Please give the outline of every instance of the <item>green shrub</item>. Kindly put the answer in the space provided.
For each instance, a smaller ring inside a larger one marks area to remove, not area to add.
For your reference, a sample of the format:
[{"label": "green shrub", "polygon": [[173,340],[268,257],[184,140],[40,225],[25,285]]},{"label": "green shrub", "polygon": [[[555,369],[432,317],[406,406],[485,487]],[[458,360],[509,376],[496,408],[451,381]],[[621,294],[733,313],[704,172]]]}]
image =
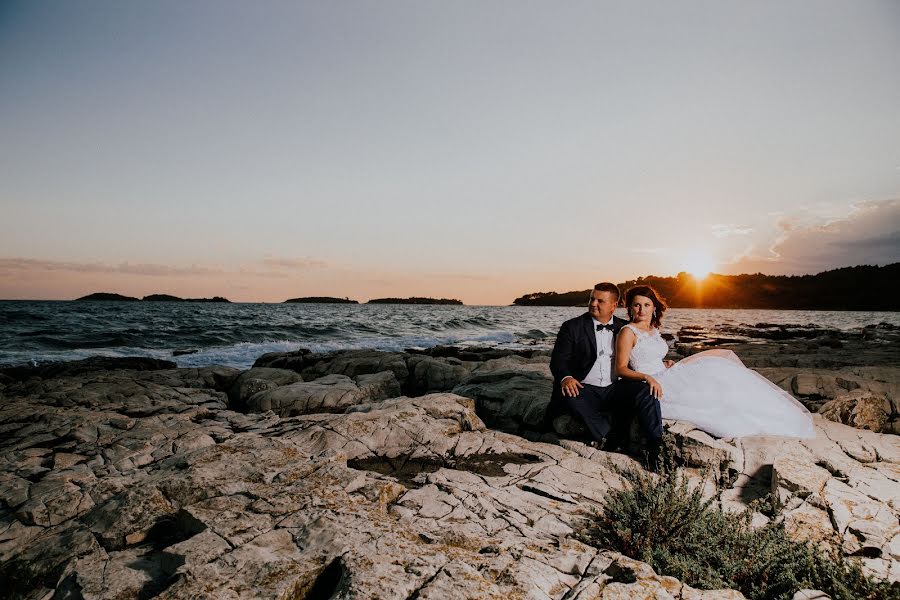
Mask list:
[{"label": "green shrub", "polygon": [[626,482],[624,490],[610,490],[605,499],[603,510],[584,532],[585,541],[599,548],[608,548],[649,564],[660,574],[676,577],[691,586],[703,589],[734,588],[752,599],[790,599],[798,589],[809,588],[824,591],[835,600],[900,599],[900,585],[875,580],[864,575],[857,561],[849,560],[838,554],[824,553],[810,543],[793,541],[788,537],[782,524],[771,524],[755,529],[751,527],[752,508],[738,514],[724,512],[714,498],[705,500],[700,486],[691,489],[685,476],[673,469],[657,477],[638,470],[625,470],[620,473]]}]

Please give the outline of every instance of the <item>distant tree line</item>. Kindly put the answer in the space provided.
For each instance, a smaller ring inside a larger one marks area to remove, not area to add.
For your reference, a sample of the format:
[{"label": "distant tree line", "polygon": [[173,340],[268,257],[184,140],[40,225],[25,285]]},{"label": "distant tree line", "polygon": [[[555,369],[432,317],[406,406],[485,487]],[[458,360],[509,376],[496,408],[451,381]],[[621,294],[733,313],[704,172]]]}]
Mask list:
[{"label": "distant tree line", "polygon": [[[664,296],[669,306],[675,308],[809,309],[828,310],[871,310],[900,311],[900,263],[893,263],[882,267],[866,265],[836,269],[812,275],[794,276],[776,276],[760,274],[724,275],[712,274],[702,280],[683,272],[674,277],[647,276],[618,284],[623,294],[627,289],[636,285],[650,285]],[[591,289],[561,293],[553,292],[538,292],[525,295],[514,300],[513,304],[523,306],[585,306]]]},{"label": "distant tree line", "polygon": [[125,296],[117,293],[99,292],[87,295],[76,299],[76,301],[96,301],[119,302],[132,302],[136,301],[159,302],[184,302],[231,303],[228,299],[220,296],[216,296],[212,298],[182,298],[166,294],[151,294],[140,299],[136,297]]},{"label": "distant tree line", "polygon": [[346,297],[345,298],[327,297],[302,297],[298,298],[294,298],[283,301],[285,303],[320,303],[343,304],[358,304],[358,300],[352,300]]},{"label": "distant tree line", "polygon": [[462,301],[455,299],[440,299],[420,297],[412,297],[408,298],[386,298],[372,299],[367,302],[370,304],[405,304],[458,305],[463,305]]}]

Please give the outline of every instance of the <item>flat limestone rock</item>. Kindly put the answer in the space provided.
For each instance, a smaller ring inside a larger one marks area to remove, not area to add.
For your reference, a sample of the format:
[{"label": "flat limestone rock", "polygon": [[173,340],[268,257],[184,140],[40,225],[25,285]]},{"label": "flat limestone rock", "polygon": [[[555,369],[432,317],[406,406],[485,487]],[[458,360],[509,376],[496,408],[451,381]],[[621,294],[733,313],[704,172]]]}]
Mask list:
[{"label": "flat limestone rock", "polygon": [[307,382],[296,382],[259,392],[249,397],[246,403],[249,412],[261,412],[272,411],[276,414],[284,417],[323,412],[341,413],[351,406],[385,400],[390,397],[396,397],[401,393],[399,384],[391,371],[357,376],[355,380],[343,375],[332,374]]},{"label": "flat limestone rock", "polygon": [[[321,368],[321,377],[302,382],[296,372],[247,371],[222,386],[234,374],[185,370],[95,372],[5,384],[0,420],[0,573],[10,598],[49,596],[193,598],[283,597],[450,598],[484,597],[561,598],[742,598],[733,590],[696,590],[622,555],[584,545],[577,535],[611,490],[624,486],[617,469],[639,467],[635,458],[601,451],[570,439],[552,445],[489,428],[478,413],[479,400],[444,391],[415,397],[396,397],[405,382],[384,364],[426,364],[399,353],[365,353],[309,362],[304,369]],[[758,496],[757,489],[772,490],[785,502],[785,525],[797,538],[835,545],[846,553],[863,555],[867,571],[897,578],[899,556],[900,452],[895,437],[838,424],[818,417],[815,439],[759,438],[717,440],[686,423],[668,423],[679,450],[689,463],[725,462],[734,477],[721,502],[736,510]],[[481,370],[455,357],[431,357],[486,391],[507,389],[510,421],[526,425],[527,408],[515,382],[544,382],[546,358],[507,355]],[[358,401],[344,405],[333,395],[335,412],[307,412],[293,416],[229,411],[226,394],[244,374],[242,395],[260,381],[267,385],[247,397],[278,394],[305,407],[336,392],[359,394]],[[448,384],[428,375],[421,384]]]}]

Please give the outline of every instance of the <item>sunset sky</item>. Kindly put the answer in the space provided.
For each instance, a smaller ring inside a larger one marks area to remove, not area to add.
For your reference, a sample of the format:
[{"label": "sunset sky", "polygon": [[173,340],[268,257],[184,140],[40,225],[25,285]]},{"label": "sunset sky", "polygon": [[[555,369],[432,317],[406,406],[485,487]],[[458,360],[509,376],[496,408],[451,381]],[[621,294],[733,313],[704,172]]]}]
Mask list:
[{"label": "sunset sky", "polygon": [[596,282],[708,269],[721,273],[805,274],[843,266],[900,262],[900,1],[639,2],[411,1],[271,2],[167,1],[135,2],[74,0],[0,3],[0,299],[71,299],[97,290],[133,295],[225,296],[234,301],[277,301],[308,294],[367,298],[418,295],[458,298],[469,304],[507,304],[525,292],[584,289]]}]

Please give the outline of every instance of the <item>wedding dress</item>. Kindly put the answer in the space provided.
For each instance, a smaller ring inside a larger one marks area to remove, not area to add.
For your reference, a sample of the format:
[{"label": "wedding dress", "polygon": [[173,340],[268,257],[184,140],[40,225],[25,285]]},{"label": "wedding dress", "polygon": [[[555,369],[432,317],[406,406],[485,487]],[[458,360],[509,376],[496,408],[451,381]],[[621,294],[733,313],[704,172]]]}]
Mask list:
[{"label": "wedding dress", "polygon": [[716,437],[729,438],[757,435],[773,435],[810,438],[815,435],[811,416],[805,407],[788,393],[758,373],[745,367],[731,350],[711,350],[700,352],[680,361],[670,368],[665,368],[663,361],[669,347],[656,328],[646,333],[633,325],[627,324],[637,338],[630,357],[629,368],[651,375],[659,382],[663,390],[660,406],[663,419],[687,421]]}]

